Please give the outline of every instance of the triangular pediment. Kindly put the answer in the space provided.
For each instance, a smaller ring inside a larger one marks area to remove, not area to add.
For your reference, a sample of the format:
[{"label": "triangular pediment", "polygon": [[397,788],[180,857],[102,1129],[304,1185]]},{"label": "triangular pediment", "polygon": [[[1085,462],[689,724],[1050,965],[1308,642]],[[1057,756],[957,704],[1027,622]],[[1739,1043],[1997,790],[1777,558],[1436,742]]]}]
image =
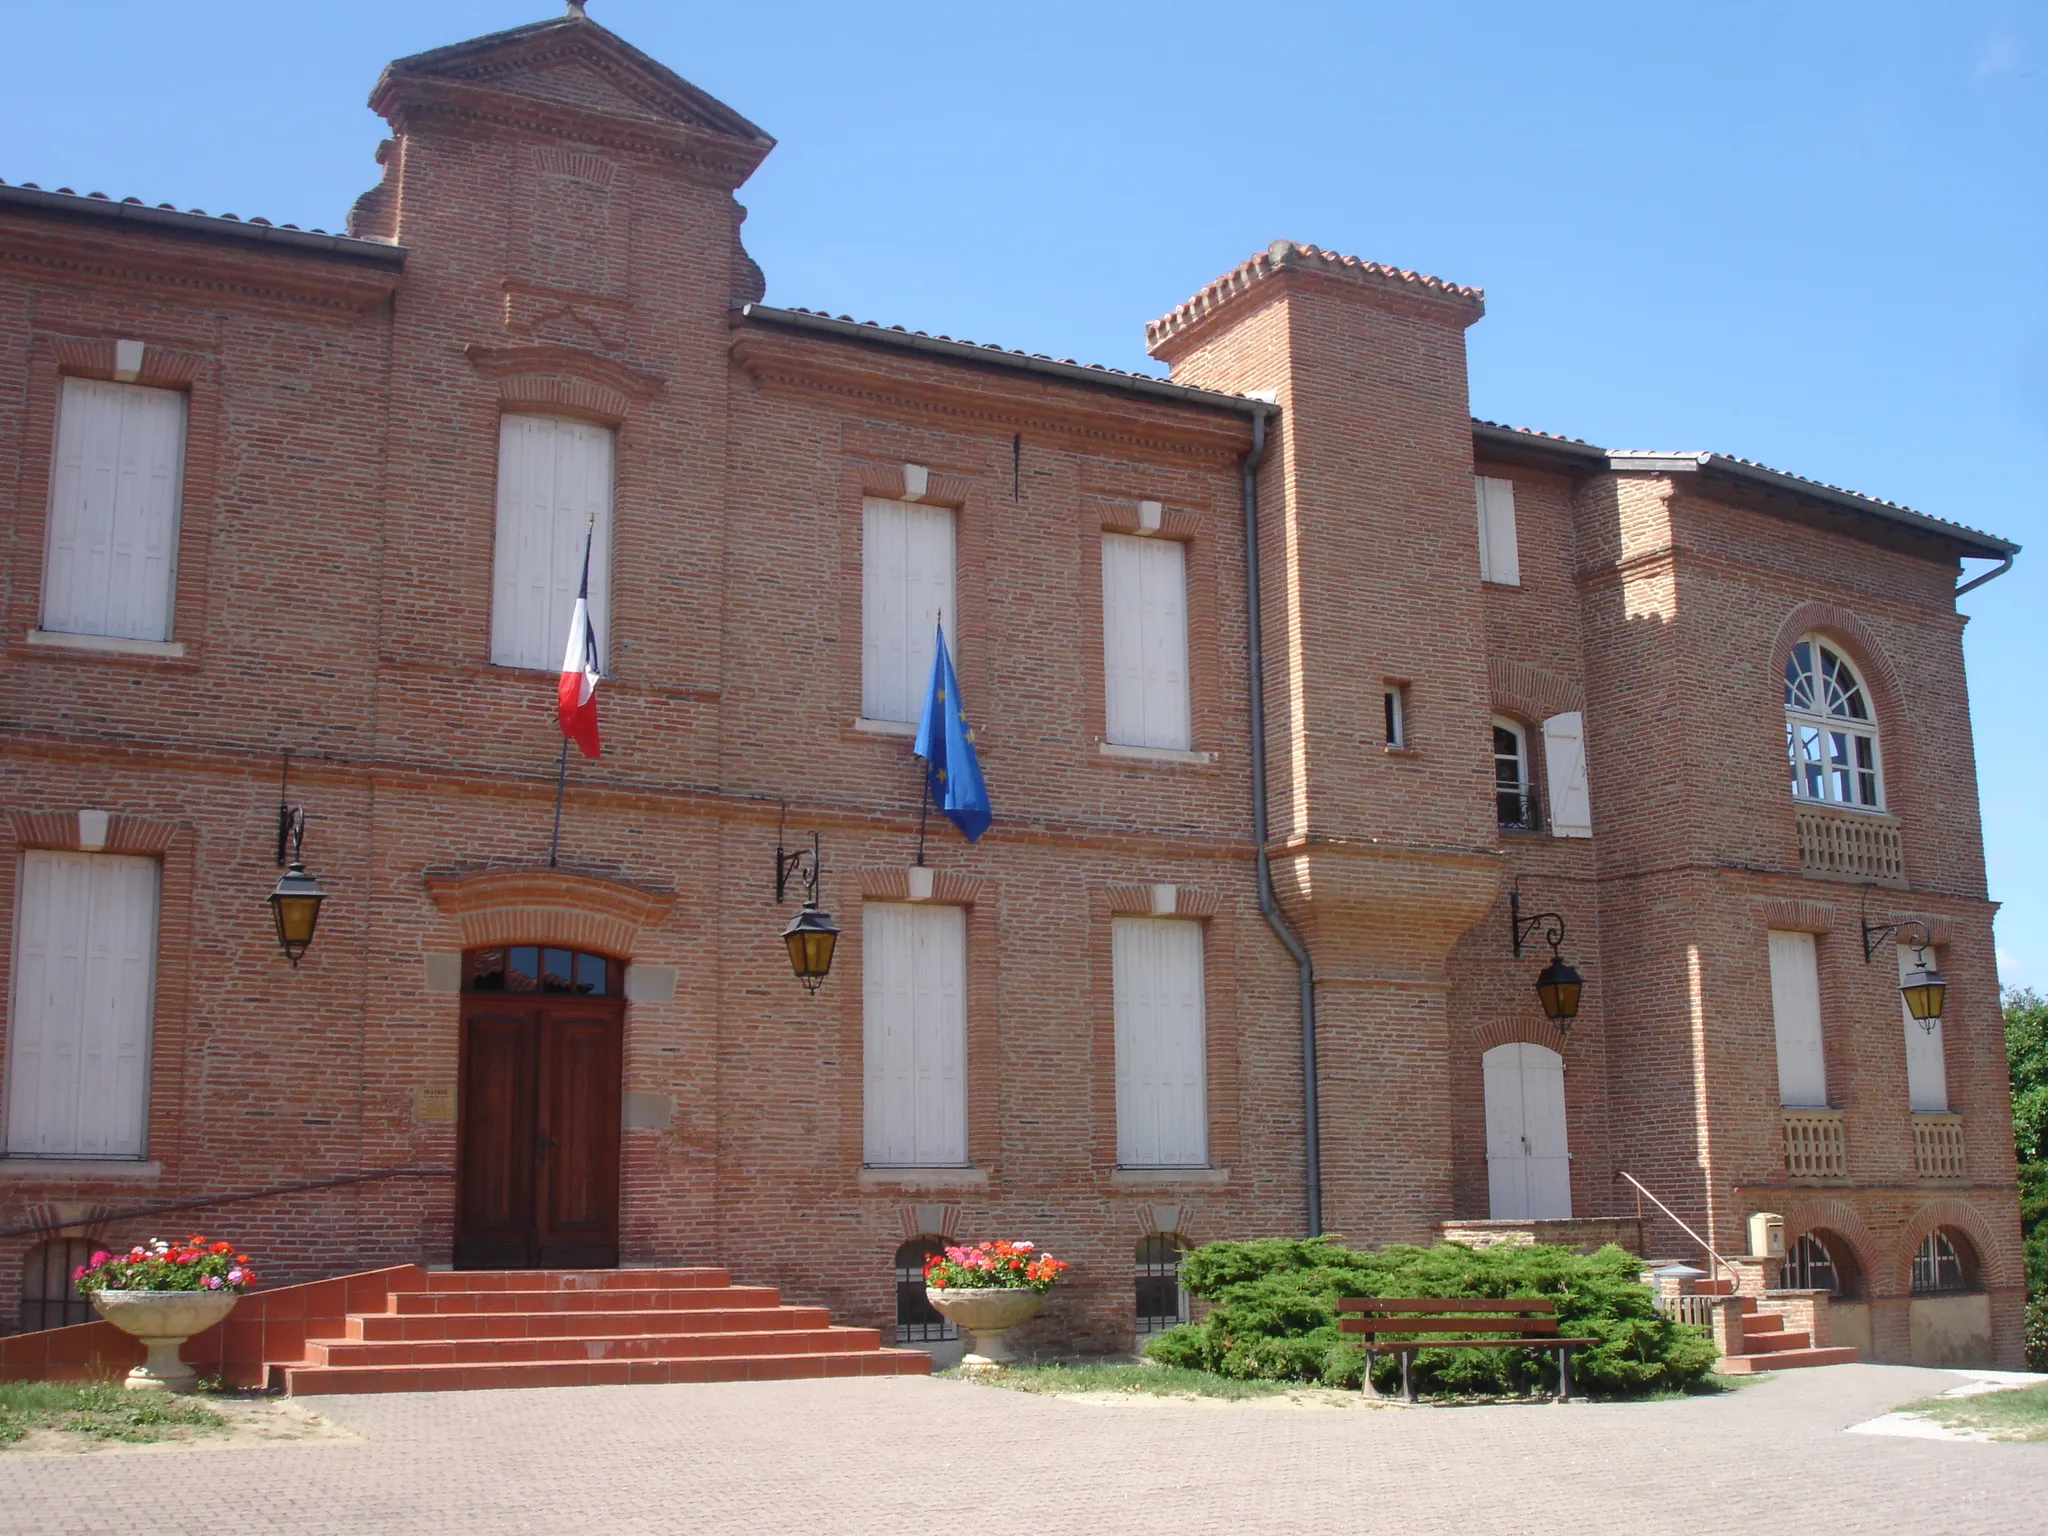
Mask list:
[{"label": "triangular pediment", "polygon": [[764,154],[774,141],[756,125],[580,12],[402,58],[387,66],[370,102],[381,113],[405,95],[408,84],[440,83],[500,93],[596,117],[740,140]]}]

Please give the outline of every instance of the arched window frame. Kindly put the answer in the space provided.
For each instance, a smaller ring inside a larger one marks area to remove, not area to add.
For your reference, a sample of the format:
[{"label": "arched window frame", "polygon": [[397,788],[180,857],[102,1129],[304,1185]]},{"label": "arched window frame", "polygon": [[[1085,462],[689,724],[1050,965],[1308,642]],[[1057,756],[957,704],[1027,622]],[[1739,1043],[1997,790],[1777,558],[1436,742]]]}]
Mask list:
[{"label": "arched window frame", "polygon": [[1976,1253],[1968,1239],[1951,1228],[1937,1227],[1925,1236],[1915,1251],[1910,1272],[1910,1293],[1915,1296],[1966,1293],[1978,1290]]},{"label": "arched window frame", "polygon": [[[1497,714],[1492,717],[1494,775],[1497,825],[1504,830],[1537,830],[1538,823],[1527,726],[1510,717]],[[1512,753],[1504,738],[1512,739]]]},{"label": "arched window frame", "polygon": [[1784,673],[1788,769],[1792,794],[1798,800],[1882,813],[1886,804],[1879,725],[1866,681],[1840,645],[1818,633],[1803,635],[1789,650]]},{"label": "arched window frame", "polygon": [[943,1253],[947,1242],[943,1237],[927,1234],[907,1240],[895,1250],[894,1265],[896,1298],[894,1342],[898,1345],[953,1341],[960,1336],[957,1326],[934,1309],[925,1295],[924,1264],[929,1257]]},{"label": "arched window frame", "polygon": [[[1177,1233],[1154,1233],[1140,1240],[1134,1250],[1134,1297],[1137,1334],[1143,1339],[1189,1321],[1189,1298],[1179,1279],[1180,1264],[1189,1247]],[[1171,1311],[1164,1305],[1171,1296]]]},{"label": "arched window frame", "polygon": [[1854,1268],[1846,1251],[1838,1255],[1835,1245],[1841,1243],[1839,1237],[1831,1244],[1828,1235],[1816,1232],[1802,1234],[1788,1245],[1781,1268],[1780,1287],[1787,1289],[1816,1289],[1828,1291],[1832,1297],[1846,1299],[1854,1293]]}]

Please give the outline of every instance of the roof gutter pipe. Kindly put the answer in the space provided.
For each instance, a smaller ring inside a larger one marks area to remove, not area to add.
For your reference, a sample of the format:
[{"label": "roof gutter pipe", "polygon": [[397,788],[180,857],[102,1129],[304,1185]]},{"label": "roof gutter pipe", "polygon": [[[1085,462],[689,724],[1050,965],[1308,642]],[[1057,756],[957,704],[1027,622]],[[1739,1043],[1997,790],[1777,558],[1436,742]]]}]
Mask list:
[{"label": "roof gutter pipe", "polygon": [[1242,461],[1242,493],[1245,541],[1249,659],[1250,751],[1254,843],[1258,901],[1261,914],[1295,962],[1298,973],[1304,1128],[1306,1235],[1313,1238],[1323,1231],[1319,1142],[1320,1138],[1314,978],[1311,956],[1280,910],[1273,891],[1268,850],[1269,829],[1265,745],[1261,586],[1256,476],[1265,448],[1267,414],[1262,411],[1253,417],[1253,443]]},{"label": "roof gutter pipe", "polygon": [[1958,597],[2008,572],[2014,566],[2016,551],[2004,554],[1998,566],[1971,579],[1957,586],[1954,591],[1954,596]]}]

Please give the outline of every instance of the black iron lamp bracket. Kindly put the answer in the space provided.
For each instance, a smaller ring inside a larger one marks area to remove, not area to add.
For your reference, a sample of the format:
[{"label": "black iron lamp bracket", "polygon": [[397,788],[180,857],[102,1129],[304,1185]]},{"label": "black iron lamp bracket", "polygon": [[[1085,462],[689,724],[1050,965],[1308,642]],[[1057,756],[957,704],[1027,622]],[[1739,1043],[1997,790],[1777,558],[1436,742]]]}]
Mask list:
[{"label": "black iron lamp bracket", "polygon": [[275,861],[279,868],[300,861],[305,827],[305,811],[303,807],[289,804],[286,799],[291,753],[285,752],[283,757],[278,810]]},{"label": "black iron lamp bracket", "polygon": [[779,822],[776,856],[775,894],[778,905],[785,904],[792,884],[799,886],[803,894],[805,907],[818,907],[821,866],[821,845],[820,834],[813,832],[810,848],[785,849],[783,824]]},{"label": "black iron lamp bracket", "polygon": [[1542,912],[1523,919],[1520,913],[1519,887],[1511,890],[1510,900],[1511,933],[1513,953],[1516,958],[1521,958],[1526,943],[1533,937],[1538,937],[1551,948],[1554,959],[1558,958],[1560,947],[1566,931],[1563,918],[1557,912]]},{"label": "black iron lamp bracket", "polygon": [[1879,946],[1896,936],[1915,950],[1916,958],[1924,964],[1925,951],[1933,945],[1931,930],[1925,921],[1916,917],[1907,917],[1888,923],[1874,923],[1867,915],[1867,902],[1860,921],[1866,964],[1872,963]]}]

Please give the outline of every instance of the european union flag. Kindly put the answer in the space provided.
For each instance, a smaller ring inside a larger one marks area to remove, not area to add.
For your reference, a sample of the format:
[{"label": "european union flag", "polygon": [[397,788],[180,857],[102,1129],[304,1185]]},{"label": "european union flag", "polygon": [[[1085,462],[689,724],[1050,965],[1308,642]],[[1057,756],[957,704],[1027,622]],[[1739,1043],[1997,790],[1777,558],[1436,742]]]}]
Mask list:
[{"label": "european union flag", "polygon": [[974,736],[963,711],[956,678],[940,622],[931,676],[913,748],[914,754],[925,759],[928,786],[934,802],[970,842],[978,840],[992,822],[991,807],[974,748]]}]

